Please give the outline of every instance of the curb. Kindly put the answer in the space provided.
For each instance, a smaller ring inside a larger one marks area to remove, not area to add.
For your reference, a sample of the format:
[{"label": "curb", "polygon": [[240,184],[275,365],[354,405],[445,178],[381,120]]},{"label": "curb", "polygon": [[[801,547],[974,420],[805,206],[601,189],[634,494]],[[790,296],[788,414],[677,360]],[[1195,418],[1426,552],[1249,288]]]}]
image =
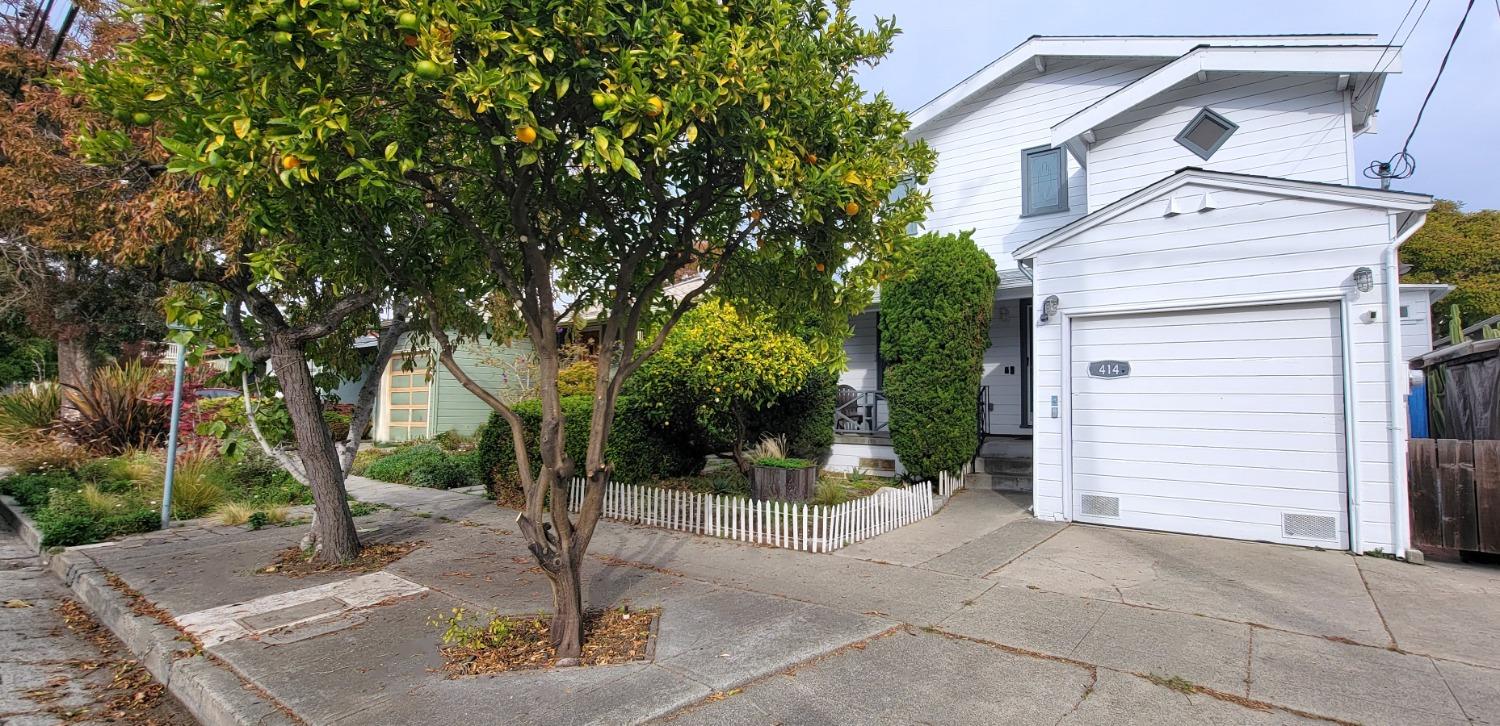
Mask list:
[{"label": "curb", "polygon": [[[0,518],[16,531],[22,541],[30,551],[42,558],[45,565],[48,558],[41,548],[42,535],[40,531],[32,520],[24,514],[22,508],[15,499],[7,495],[0,495]],[[5,472],[0,472],[0,476],[4,476]]]},{"label": "curb", "polygon": [[30,549],[40,556],[48,570],[62,581],[99,622],[109,629],[156,679],[204,726],[292,726],[299,723],[284,708],[261,696],[253,687],[215,659],[201,652],[177,630],[149,617],[135,613],[128,598],[107,581],[108,572],[80,550],[64,550],[50,557],[40,549],[40,532],[12,498],[0,495],[0,517],[17,531]]}]

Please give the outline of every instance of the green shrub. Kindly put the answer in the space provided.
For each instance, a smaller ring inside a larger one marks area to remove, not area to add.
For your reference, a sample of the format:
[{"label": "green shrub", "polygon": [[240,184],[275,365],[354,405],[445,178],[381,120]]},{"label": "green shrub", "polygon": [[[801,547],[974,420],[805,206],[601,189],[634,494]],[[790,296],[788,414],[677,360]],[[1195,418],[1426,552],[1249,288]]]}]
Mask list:
[{"label": "green shrub", "polygon": [[[651,410],[636,397],[622,395],[617,399],[616,410],[605,457],[613,467],[613,481],[632,483],[693,473],[702,468],[703,456],[654,423]],[[485,485],[492,495],[503,501],[512,501],[521,490],[509,423],[496,413],[482,430],[477,452],[479,471],[485,474]],[[588,396],[562,398],[566,451],[581,469],[584,464],[588,441],[592,399]],[[541,418],[540,401],[521,401],[512,408],[523,422],[530,457],[534,469],[539,466],[538,432]]]},{"label": "green shrub", "polygon": [[57,419],[61,404],[61,389],[55,382],[46,381],[32,384],[7,395],[0,396],[0,439],[16,442],[23,442],[40,436],[52,427]]},{"label": "green shrub", "polygon": [[52,490],[78,490],[83,484],[73,472],[62,470],[51,471],[12,475],[0,480],[0,492],[16,499],[19,504],[28,511],[32,511],[47,504]]},{"label": "green shrub", "polygon": [[441,461],[447,456],[438,445],[427,443],[402,447],[390,454],[377,459],[369,464],[365,470],[365,476],[382,481],[404,484],[409,482],[412,470]]},{"label": "green shrub", "polygon": [[[796,429],[802,450],[815,457],[823,455],[817,439],[802,441],[808,406],[819,403],[815,400],[793,403],[815,380],[821,385],[819,362],[811,347],[799,338],[776,328],[768,318],[743,317],[725,302],[711,302],[687,313],[670,333],[661,349],[645,362],[631,382],[630,394],[648,404],[658,425],[674,429],[680,437],[710,454],[740,449],[768,433],[785,435]],[[828,401],[827,414],[820,423],[827,431],[827,446],[832,446],[832,399]]]},{"label": "green shrub", "polygon": [[298,482],[270,458],[257,448],[245,449],[241,456],[231,459],[220,459],[216,472],[231,499],[249,504],[259,508],[287,505],[309,504],[313,501],[310,490]]},{"label": "green shrub", "polygon": [[751,413],[746,419],[747,437],[752,440],[769,436],[784,438],[786,451],[790,456],[820,462],[826,460],[834,442],[833,421],[837,395],[838,381],[837,375],[822,368],[812,371],[804,387],[779,399],[765,409]]},{"label": "green shrub", "polygon": [[113,498],[109,511],[100,511],[98,500],[86,494],[86,488],[57,488],[50,491],[46,504],[35,511],[34,518],[43,535],[42,546],[72,546],[96,542],[114,537],[155,530],[159,525],[159,512],[155,507],[138,496],[121,496]]},{"label": "green shrub", "polygon": [[965,233],[957,235],[926,234],[912,241],[906,260],[907,273],[883,286],[879,325],[881,353],[886,363],[884,388],[889,404],[892,447],[913,479],[929,479],[944,471],[951,471],[970,459],[978,448],[977,405],[984,351],[989,347],[988,331],[998,279],[992,259]]},{"label": "green shrub", "polygon": [[460,454],[445,454],[443,458],[423,463],[410,470],[406,483],[415,486],[439,489],[449,489],[479,485],[482,481],[478,470],[477,455],[473,452]]},{"label": "green shrub", "polygon": [[592,359],[579,359],[564,367],[558,372],[557,381],[559,395],[563,397],[581,395],[591,396],[594,392],[595,380],[597,373],[597,364]]}]

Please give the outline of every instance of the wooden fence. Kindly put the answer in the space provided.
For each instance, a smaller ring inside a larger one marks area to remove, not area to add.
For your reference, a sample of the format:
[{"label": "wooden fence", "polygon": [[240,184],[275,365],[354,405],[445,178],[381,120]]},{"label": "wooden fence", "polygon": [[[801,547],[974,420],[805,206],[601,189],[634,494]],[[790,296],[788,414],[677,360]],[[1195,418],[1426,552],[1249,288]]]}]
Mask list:
[{"label": "wooden fence", "polygon": [[[621,521],[784,548],[816,552],[829,552],[933,515],[937,501],[930,485],[924,483],[904,488],[882,488],[870,496],[837,505],[820,505],[671,490],[656,487],[610,483],[605,490],[603,517]],[[569,489],[569,511],[578,512],[583,502],[585,482],[579,477]],[[956,483],[949,478],[947,490],[962,486],[961,475]]]},{"label": "wooden fence", "polygon": [[1408,443],[1408,480],[1412,542],[1418,547],[1500,553],[1500,440],[1414,439]]}]

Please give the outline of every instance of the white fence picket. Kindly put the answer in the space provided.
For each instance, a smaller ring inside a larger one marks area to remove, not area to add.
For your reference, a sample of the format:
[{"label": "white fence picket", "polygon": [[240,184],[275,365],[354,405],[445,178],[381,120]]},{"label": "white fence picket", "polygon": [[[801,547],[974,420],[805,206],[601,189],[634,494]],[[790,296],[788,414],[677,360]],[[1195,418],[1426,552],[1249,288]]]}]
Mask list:
[{"label": "white fence picket", "polygon": [[[940,473],[936,485],[921,483],[900,489],[886,488],[860,499],[833,505],[748,499],[743,497],[665,489],[647,486],[608,483],[602,496],[601,515],[607,518],[654,527],[796,550],[827,553],[932,516],[937,501],[961,489],[973,465],[967,464],[957,471]],[[579,476],[571,482],[566,499],[570,511],[580,511],[587,496],[587,481]]]}]

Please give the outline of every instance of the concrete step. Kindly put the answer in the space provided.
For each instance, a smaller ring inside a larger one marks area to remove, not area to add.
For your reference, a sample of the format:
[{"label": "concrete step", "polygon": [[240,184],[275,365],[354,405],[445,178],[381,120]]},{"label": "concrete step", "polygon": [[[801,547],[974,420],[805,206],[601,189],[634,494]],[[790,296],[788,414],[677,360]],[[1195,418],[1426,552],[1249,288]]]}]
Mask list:
[{"label": "concrete step", "polygon": [[1032,458],[1028,457],[979,457],[975,463],[975,471],[983,473],[1009,475],[1016,476],[1029,476],[1032,472]]},{"label": "concrete step", "polygon": [[1032,492],[1032,478],[1030,474],[1022,475],[1014,475],[976,472],[969,474],[966,478],[966,486],[973,489],[987,489],[995,491],[1018,492]]}]

